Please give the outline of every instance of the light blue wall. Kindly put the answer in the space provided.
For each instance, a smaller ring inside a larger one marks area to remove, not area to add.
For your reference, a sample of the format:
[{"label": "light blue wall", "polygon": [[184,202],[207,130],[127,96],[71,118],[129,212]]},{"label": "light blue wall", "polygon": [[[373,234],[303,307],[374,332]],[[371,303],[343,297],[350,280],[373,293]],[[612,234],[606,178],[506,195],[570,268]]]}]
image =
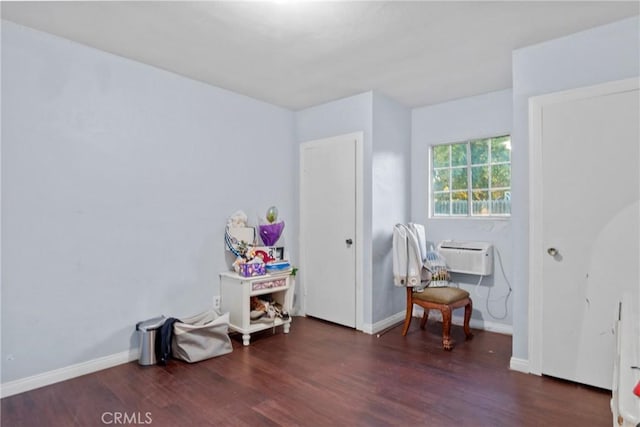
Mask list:
[{"label": "light blue wall", "polygon": [[[296,138],[300,142],[305,142],[345,134],[362,131],[364,133],[363,148],[363,211],[362,226],[364,231],[362,252],[363,260],[363,315],[365,324],[372,318],[371,306],[372,282],[372,238],[371,234],[372,220],[372,170],[371,166],[372,152],[372,137],[373,129],[372,124],[373,92],[359,94],[299,111],[295,113]],[[295,180],[299,181],[299,170]]]},{"label": "light blue wall", "polygon": [[411,110],[384,96],[374,92],[373,103],[372,194],[372,293],[371,297],[372,315],[372,325],[405,310],[405,292],[393,285],[392,250],[392,240],[393,226],[397,223],[408,222],[410,205],[408,190],[410,186]]},{"label": "light blue wall", "polygon": [[519,284],[514,291],[513,348],[513,357],[528,361],[528,311],[529,273],[528,269],[529,183],[529,158],[528,99],[533,96],[633,77],[640,76],[640,18],[634,17],[558,39],[514,51],[513,56],[513,166],[512,182],[513,186],[513,259],[514,282]]},{"label": "light blue wall", "polygon": [[[161,314],[179,317],[193,314],[210,306],[213,295],[219,295],[218,272],[228,268],[223,242],[223,231],[228,215],[243,208],[254,225],[270,205],[277,205],[285,222],[293,218],[293,229],[285,228],[285,234],[297,229],[297,195],[291,176],[292,165],[297,164],[293,113],[261,102],[4,21],[2,33],[2,383],[136,348],[136,339],[133,328],[137,321]],[[297,238],[285,239],[292,255],[297,254]]]},{"label": "light blue wall", "polygon": [[[184,316],[205,308],[219,291],[217,273],[228,267],[222,240],[225,219],[237,209],[244,209],[254,224],[269,205],[277,205],[286,224],[284,241],[292,258],[297,254],[298,202],[298,143],[358,131],[364,131],[364,322],[372,324],[405,308],[391,284],[390,239],[392,224],[406,219],[425,223],[430,241],[452,238],[492,241],[501,252],[506,274],[515,290],[507,319],[493,320],[476,296],[474,319],[514,324],[514,356],[527,359],[528,231],[528,156],[527,101],[530,96],[639,75],[639,18],[634,18],[516,51],[513,56],[513,92],[507,90],[413,110],[410,118],[408,110],[378,94],[368,92],[295,113],[4,21],[2,22],[2,383],[135,348],[136,338],[131,327],[136,321],[160,314]],[[510,221],[431,220],[427,218],[427,146],[511,131],[513,142],[513,215]],[[505,284],[496,265],[496,274],[487,280],[494,297],[504,294]],[[410,180],[410,195],[401,189]],[[499,304],[490,311],[500,315]]]},{"label": "light blue wall", "polygon": [[429,175],[428,152],[431,145],[464,141],[477,138],[510,134],[512,123],[512,93],[510,89],[435,105],[414,109],[412,113],[411,186],[411,219],[426,226],[427,238],[435,246],[439,241],[448,239],[486,241],[494,244],[494,275],[483,278],[480,286],[476,287],[479,277],[468,275],[453,275],[452,279],[460,284],[460,287],[470,291],[474,304],[472,319],[480,322],[497,324],[500,331],[509,331],[513,314],[512,299],[507,297],[513,273],[512,266],[512,228],[510,219],[429,218],[428,207],[428,191]]},{"label": "light blue wall", "polygon": [[363,254],[363,327],[368,330],[376,322],[387,318],[405,309],[402,294],[392,285],[391,244],[391,235],[394,223],[407,221],[409,204],[407,190],[409,184],[410,110],[380,94],[368,92],[296,112],[296,134],[300,142],[329,137],[364,130],[363,165],[363,212],[364,243]]}]

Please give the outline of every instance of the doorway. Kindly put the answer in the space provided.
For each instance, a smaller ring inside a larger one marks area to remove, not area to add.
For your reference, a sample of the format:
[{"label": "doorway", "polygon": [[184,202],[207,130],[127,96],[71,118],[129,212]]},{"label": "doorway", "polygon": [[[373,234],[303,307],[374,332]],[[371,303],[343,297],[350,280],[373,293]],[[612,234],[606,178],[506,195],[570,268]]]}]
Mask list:
[{"label": "doorway", "polygon": [[638,78],[532,98],[530,102],[531,159],[530,170],[531,193],[530,232],[529,362],[531,373],[548,375],[611,390],[616,341],[613,332],[618,312],[618,305],[624,292],[638,293],[639,274],[640,198],[640,133],[639,129],[640,103]]},{"label": "doorway", "polygon": [[361,132],[302,143],[300,147],[300,274],[304,297],[302,307],[305,314],[349,327],[360,327],[362,292],[360,268],[362,234],[360,230],[361,225],[362,149],[363,134]]}]

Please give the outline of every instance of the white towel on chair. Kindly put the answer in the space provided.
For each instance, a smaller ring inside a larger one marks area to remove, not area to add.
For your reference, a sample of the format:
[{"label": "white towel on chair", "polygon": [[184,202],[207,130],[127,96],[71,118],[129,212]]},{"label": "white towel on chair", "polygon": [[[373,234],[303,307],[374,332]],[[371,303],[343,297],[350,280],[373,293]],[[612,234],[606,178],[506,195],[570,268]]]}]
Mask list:
[{"label": "white towel on chair", "polygon": [[416,235],[405,224],[398,224],[394,227],[393,238],[393,261],[394,283],[397,286],[402,286],[413,287],[420,286],[422,279],[422,273],[423,265],[420,248]]},{"label": "white towel on chair", "polygon": [[424,225],[415,223],[408,223],[408,227],[411,232],[415,235],[420,250],[421,260],[424,265],[427,255],[426,234]]}]

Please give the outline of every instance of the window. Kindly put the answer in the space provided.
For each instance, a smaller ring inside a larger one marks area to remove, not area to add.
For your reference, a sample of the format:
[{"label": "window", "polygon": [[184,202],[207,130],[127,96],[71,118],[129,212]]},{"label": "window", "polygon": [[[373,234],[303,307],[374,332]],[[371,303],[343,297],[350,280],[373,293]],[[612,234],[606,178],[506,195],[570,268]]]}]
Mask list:
[{"label": "window", "polygon": [[511,210],[511,146],[510,135],[433,146],[431,150],[431,212],[433,217],[452,216],[510,216]]}]

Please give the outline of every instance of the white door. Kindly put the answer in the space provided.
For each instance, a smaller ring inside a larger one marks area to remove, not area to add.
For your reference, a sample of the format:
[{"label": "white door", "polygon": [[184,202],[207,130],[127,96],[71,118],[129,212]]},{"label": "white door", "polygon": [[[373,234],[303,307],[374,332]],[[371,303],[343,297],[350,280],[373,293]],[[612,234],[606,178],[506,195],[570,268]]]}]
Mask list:
[{"label": "white door", "polygon": [[302,285],[305,290],[304,309],[307,315],[319,318],[350,327],[356,327],[356,191],[357,173],[356,166],[357,134],[351,134],[301,144],[300,225],[301,264],[300,271]]},{"label": "white door", "polygon": [[538,283],[531,283],[540,289],[540,373],[611,390],[615,347],[614,326],[622,293],[626,290],[636,292],[640,284],[638,271],[640,226],[639,198],[640,190],[640,174],[639,93],[637,89],[621,89],[615,85],[602,93],[587,90],[583,93],[573,91],[569,96],[541,104],[539,114],[541,167],[534,186],[541,185],[541,207],[535,213],[539,216],[539,245],[532,248],[540,261],[541,272]]}]

